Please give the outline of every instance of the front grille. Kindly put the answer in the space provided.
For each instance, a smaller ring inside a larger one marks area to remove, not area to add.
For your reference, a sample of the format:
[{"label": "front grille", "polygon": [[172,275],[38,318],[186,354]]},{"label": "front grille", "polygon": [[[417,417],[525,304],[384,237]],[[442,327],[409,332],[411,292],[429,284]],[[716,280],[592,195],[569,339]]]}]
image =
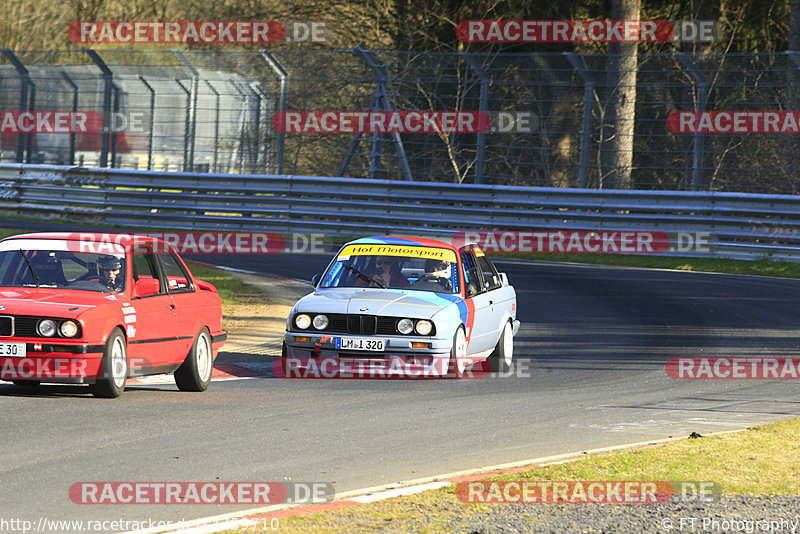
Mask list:
[{"label": "front grille", "polygon": [[[35,328],[40,320],[48,317],[30,316],[16,316],[11,318],[13,322],[13,333],[14,337],[38,338],[46,339],[63,338],[60,334],[48,338],[40,335]],[[9,335],[4,333],[2,322],[3,316],[0,316],[0,336]],[[82,332],[80,324],[78,322],[78,333],[72,339],[77,339],[82,336]],[[52,318],[58,326],[65,319]]]},{"label": "front grille", "polygon": [[337,334],[378,335],[398,335],[396,328],[397,321],[402,317],[393,317],[369,315],[351,314],[326,314],[329,320],[329,326],[323,331]]},{"label": "front grille", "polygon": [[11,316],[0,316],[0,336],[7,337],[14,335],[14,318]]},{"label": "front grille", "polygon": [[15,332],[15,337],[41,337],[36,330],[36,326],[40,317],[21,316],[16,317]]}]

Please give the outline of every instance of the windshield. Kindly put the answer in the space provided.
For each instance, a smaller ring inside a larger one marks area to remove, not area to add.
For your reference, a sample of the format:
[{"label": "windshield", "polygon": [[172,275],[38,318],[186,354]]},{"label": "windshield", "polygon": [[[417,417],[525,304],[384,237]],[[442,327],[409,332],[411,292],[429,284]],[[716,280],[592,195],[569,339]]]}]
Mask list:
[{"label": "windshield", "polygon": [[448,249],[379,245],[349,245],[340,252],[333,264],[326,273],[320,285],[321,288],[344,287],[362,287],[417,290],[454,294],[459,293],[457,265],[455,253]]},{"label": "windshield", "polygon": [[0,286],[9,287],[30,287],[61,288],[103,292],[123,292],[125,285],[125,256],[123,247],[109,246],[106,254],[73,251],[68,241],[28,239],[6,240],[0,244]]}]

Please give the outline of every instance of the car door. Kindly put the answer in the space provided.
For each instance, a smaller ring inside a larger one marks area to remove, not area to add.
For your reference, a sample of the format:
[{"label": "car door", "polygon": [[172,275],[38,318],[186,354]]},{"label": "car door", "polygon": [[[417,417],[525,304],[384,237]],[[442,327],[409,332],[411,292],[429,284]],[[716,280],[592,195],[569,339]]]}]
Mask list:
[{"label": "car door", "polygon": [[180,338],[176,344],[178,352],[178,361],[183,361],[193,343],[197,332],[195,327],[203,311],[198,308],[198,300],[196,296],[196,289],[193,284],[191,277],[174,251],[160,252],[156,256],[161,271],[167,285],[167,290],[172,298],[176,320],[176,327],[175,334]]},{"label": "car door", "polygon": [[131,302],[123,306],[124,321],[126,326],[128,341],[129,364],[134,375],[136,367],[157,367],[172,364],[175,359],[177,337],[175,333],[177,328],[177,316],[174,302],[166,287],[166,283],[161,275],[155,255],[153,251],[143,250],[140,245],[131,255],[133,292]]},{"label": "car door", "polygon": [[[493,347],[491,336],[493,332],[493,328],[491,324],[492,310],[490,302],[491,297],[484,287],[475,256],[472,250],[472,246],[468,245],[460,250],[465,289],[465,298],[471,319],[466,324],[467,329],[466,333],[468,341],[467,353],[471,356],[482,355]],[[469,293],[474,288],[474,294]]]},{"label": "car door", "polygon": [[503,285],[499,274],[491,261],[480,248],[474,247],[473,251],[477,264],[478,271],[482,281],[482,287],[488,298],[489,313],[486,319],[486,327],[487,343],[489,347],[494,348],[499,340],[505,321],[505,310],[511,310],[512,305],[511,301],[515,302],[515,295],[512,288]]}]

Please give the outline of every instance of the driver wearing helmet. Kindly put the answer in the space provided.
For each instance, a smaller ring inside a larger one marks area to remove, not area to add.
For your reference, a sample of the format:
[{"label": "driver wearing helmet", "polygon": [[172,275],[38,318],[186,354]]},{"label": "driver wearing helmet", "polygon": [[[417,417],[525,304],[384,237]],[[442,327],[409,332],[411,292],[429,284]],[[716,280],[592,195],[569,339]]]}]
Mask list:
[{"label": "driver wearing helmet", "polygon": [[422,277],[421,280],[438,283],[449,290],[451,286],[450,281],[450,264],[448,261],[435,259],[428,259],[425,263],[425,272]]},{"label": "driver wearing helmet", "polygon": [[98,262],[99,282],[111,290],[119,292],[123,287],[124,281],[120,275],[122,265],[120,259],[112,255],[104,255],[99,258]]}]

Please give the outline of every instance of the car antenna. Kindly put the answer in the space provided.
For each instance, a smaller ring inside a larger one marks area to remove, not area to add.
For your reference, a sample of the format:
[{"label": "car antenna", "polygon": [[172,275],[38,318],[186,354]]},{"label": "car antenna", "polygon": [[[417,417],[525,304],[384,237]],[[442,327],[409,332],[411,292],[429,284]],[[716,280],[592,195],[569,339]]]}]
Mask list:
[{"label": "car antenna", "polygon": [[35,282],[37,288],[39,288],[39,278],[26,254],[21,250],[23,249],[19,249],[20,254],[21,254],[25,261],[30,271]]}]

